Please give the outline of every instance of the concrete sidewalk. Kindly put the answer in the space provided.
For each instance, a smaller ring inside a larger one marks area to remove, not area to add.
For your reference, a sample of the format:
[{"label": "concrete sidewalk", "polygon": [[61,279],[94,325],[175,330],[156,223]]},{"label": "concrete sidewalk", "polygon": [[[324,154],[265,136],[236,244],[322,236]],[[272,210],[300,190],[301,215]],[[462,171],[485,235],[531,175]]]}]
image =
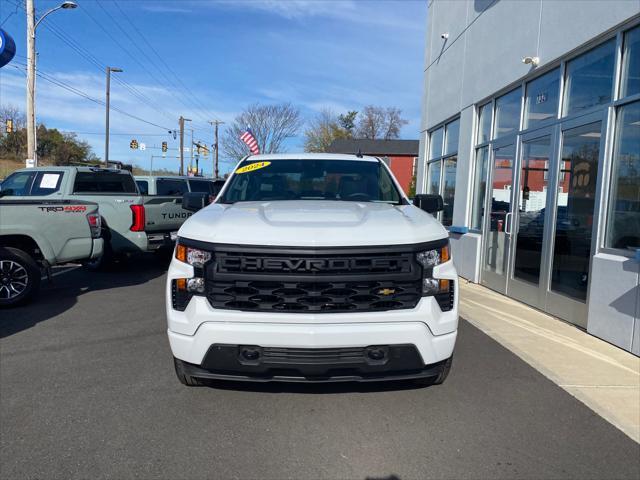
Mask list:
[{"label": "concrete sidewalk", "polygon": [[480,329],[517,355],[637,442],[640,442],[640,358],[594,337],[576,327],[480,286],[460,279],[460,316]]}]

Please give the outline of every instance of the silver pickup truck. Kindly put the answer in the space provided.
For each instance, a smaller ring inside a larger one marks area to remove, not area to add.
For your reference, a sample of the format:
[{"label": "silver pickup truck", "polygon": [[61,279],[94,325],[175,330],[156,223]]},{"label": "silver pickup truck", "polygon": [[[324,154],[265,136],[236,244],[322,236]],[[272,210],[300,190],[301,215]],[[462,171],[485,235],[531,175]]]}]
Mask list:
[{"label": "silver pickup truck", "polygon": [[183,211],[181,207],[181,198],[170,196],[143,197],[140,192],[130,171],[108,168],[71,166],[73,167],[52,166],[18,170],[7,177],[0,187],[0,193],[4,199],[18,199],[27,197],[33,200],[64,200],[93,202],[98,204],[102,222],[102,235],[105,241],[103,256],[86,263],[91,268],[97,269],[108,265],[116,258],[139,252],[156,251],[164,247],[173,249],[175,234],[186,218],[176,213]]},{"label": "silver pickup truck", "polygon": [[11,306],[26,302],[37,293],[43,271],[47,273],[52,265],[98,258],[103,254],[103,240],[100,236],[101,232],[101,220],[97,203],[67,200],[0,199],[0,307]]}]

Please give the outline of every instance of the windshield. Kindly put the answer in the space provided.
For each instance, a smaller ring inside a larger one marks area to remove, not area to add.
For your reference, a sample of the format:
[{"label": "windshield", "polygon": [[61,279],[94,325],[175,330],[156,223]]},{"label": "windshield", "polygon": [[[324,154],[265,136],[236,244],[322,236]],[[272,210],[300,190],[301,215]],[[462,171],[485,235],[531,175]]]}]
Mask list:
[{"label": "windshield", "polygon": [[220,201],[222,203],[232,203],[246,201],[311,200],[331,200],[369,202],[402,203],[402,198],[387,170],[382,166],[381,162],[338,160],[283,159],[268,161],[243,161],[236,170]]}]

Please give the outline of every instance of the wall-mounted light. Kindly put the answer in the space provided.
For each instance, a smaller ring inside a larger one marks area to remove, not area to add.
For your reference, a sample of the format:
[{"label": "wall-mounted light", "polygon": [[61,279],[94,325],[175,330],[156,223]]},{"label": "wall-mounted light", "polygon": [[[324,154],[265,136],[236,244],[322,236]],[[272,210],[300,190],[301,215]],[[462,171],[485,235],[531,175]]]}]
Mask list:
[{"label": "wall-mounted light", "polygon": [[522,58],[522,62],[525,64],[528,64],[534,66],[532,67],[536,67],[539,63],[539,57],[535,56],[535,57],[530,56],[526,56]]}]

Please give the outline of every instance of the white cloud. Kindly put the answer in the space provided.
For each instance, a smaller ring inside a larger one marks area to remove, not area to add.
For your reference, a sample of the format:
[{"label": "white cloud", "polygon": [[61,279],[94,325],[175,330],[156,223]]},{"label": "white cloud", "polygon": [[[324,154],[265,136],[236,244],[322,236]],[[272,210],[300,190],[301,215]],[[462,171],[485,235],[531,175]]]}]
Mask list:
[{"label": "white cloud", "polygon": [[290,20],[300,20],[311,17],[332,19],[345,22],[382,27],[398,28],[404,30],[423,30],[422,18],[417,18],[411,11],[406,9],[407,4],[416,2],[403,2],[396,0],[360,0],[356,1],[352,0],[222,0],[209,3],[210,6],[240,9],[251,9],[274,14]]}]

